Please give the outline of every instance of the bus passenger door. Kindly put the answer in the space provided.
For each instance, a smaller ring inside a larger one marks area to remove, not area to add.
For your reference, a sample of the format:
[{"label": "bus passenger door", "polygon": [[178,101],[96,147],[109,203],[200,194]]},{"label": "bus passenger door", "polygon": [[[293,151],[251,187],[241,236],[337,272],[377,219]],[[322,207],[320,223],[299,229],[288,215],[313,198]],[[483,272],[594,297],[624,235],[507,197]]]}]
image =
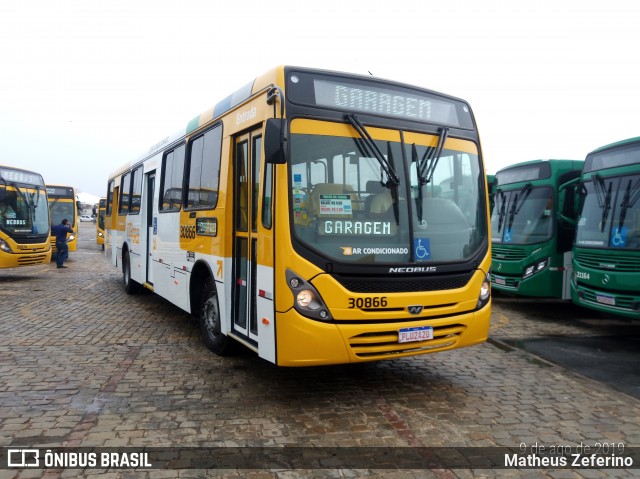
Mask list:
[{"label": "bus passenger door", "polygon": [[154,280],[153,271],[153,255],[154,251],[153,244],[155,231],[154,230],[154,222],[157,221],[154,216],[154,212],[155,176],[155,170],[146,174],[145,186],[146,190],[143,196],[146,202],[145,210],[146,214],[146,280],[148,283],[153,285]]},{"label": "bus passenger door", "polygon": [[[235,138],[234,159],[234,216],[232,320],[232,329],[235,336],[239,337],[258,349],[259,356],[275,362],[275,343],[273,289],[273,231],[270,224],[265,228],[262,216],[265,193],[263,182],[264,162],[262,155],[262,141],[261,130],[255,130]],[[268,199],[271,197],[271,185],[269,185]],[[272,208],[269,200],[267,208]]]}]

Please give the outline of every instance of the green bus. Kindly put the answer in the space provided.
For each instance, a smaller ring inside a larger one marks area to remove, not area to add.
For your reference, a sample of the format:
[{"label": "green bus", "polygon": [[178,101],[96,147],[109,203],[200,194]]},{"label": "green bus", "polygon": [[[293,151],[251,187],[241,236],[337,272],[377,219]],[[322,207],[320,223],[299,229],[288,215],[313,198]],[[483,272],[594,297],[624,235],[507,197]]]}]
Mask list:
[{"label": "green bus", "polygon": [[584,161],[551,159],[529,161],[515,164],[498,171],[495,176],[494,205],[491,217],[492,243],[492,288],[502,292],[525,296],[570,299],[570,284],[571,251],[576,224],[563,221],[561,212],[576,210],[574,205],[569,203],[570,195],[564,203],[559,200],[559,190],[562,185],[579,177]]},{"label": "green bus", "polygon": [[640,136],[611,144],[595,150],[587,155],[580,181],[582,206],[578,219],[575,242],[573,249],[573,280],[571,286],[571,298],[574,303],[587,308],[631,318],[640,319],[640,201]]}]

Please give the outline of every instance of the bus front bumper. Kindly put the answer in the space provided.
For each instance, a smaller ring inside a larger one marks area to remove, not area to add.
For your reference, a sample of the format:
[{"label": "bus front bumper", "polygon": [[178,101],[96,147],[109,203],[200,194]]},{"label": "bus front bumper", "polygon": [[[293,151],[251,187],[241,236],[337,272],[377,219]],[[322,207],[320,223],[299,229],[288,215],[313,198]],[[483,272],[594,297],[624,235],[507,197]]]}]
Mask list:
[{"label": "bus front bumper", "polygon": [[[277,364],[281,366],[310,366],[365,362],[405,357],[425,354],[481,344],[487,340],[491,313],[491,300],[481,310],[438,319],[421,318],[414,321],[405,321],[378,323],[363,322],[359,324],[351,321],[347,324],[340,324],[340,321],[325,323],[305,318],[292,309],[285,313],[277,313]],[[416,328],[427,326],[433,327],[433,339],[399,343],[399,329]]]}]

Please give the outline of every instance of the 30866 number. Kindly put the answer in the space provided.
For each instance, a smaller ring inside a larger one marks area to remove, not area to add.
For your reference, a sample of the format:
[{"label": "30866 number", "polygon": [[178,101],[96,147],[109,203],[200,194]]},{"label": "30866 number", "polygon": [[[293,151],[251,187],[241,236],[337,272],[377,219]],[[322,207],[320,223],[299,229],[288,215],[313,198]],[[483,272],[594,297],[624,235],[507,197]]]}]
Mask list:
[{"label": "30866 number", "polygon": [[386,307],[388,303],[387,301],[387,297],[368,297],[364,298],[349,298],[349,309],[366,309]]}]

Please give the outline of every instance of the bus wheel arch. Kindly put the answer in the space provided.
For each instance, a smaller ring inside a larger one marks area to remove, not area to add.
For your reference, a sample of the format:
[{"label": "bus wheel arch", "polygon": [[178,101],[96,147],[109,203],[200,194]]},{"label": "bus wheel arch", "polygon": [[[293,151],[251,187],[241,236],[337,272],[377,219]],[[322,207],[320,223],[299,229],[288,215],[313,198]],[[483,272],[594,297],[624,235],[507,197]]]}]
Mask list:
[{"label": "bus wheel arch", "polygon": [[127,246],[125,243],[122,250],[122,262],[123,284],[124,289],[126,293],[131,295],[136,294],[140,291],[140,284],[131,278],[131,264],[129,251]]},{"label": "bus wheel arch", "polygon": [[209,275],[203,283],[200,292],[200,300],[197,309],[197,316],[204,342],[208,349],[219,355],[224,355],[231,352],[231,341],[229,337],[222,332],[222,319],[220,315],[220,311],[217,292],[213,278]]}]

